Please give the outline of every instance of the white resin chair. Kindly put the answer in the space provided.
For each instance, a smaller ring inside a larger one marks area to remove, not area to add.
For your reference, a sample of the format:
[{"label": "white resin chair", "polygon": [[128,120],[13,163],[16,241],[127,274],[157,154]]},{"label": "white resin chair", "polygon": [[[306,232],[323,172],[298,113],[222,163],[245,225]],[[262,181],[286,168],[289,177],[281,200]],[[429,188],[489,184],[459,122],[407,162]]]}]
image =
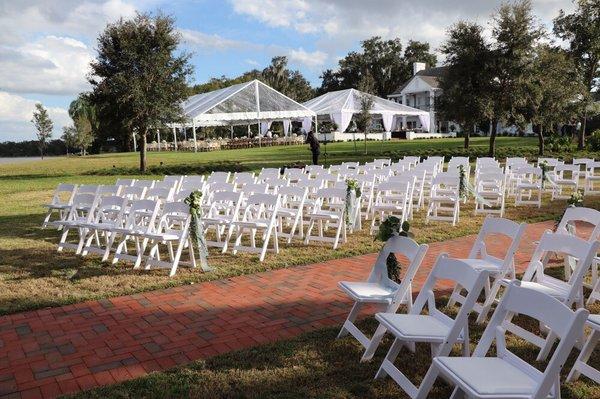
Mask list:
[{"label": "white resin chair", "polygon": [[585,341],[585,343],[572,368],[567,377],[567,382],[573,382],[578,380],[581,374],[589,378],[598,384],[600,384],[600,370],[595,369],[587,363],[589,360],[600,339],[600,315],[597,314],[589,315],[586,325],[592,330],[590,334]]},{"label": "white resin chair", "polygon": [[137,179],[120,178],[116,181],[115,185],[121,186],[123,187],[132,186],[135,184],[136,180]]},{"label": "white resin chair", "polygon": [[147,190],[145,194],[144,199],[161,200],[163,203],[173,201],[173,188],[163,188],[155,187]]},{"label": "white resin chair", "polygon": [[[567,306],[580,308],[584,307],[583,278],[588,271],[600,245],[599,241],[589,242],[572,235],[558,234],[546,231],[542,236],[531,259],[520,283],[522,287],[542,292],[555,298]],[[570,278],[566,281],[550,276],[544,272],[549,258],[548,254],[559,254],[577,259],[577,265]],[[556,337],[551,330],[545,340],[526,332],[510,330],[515,333],[520,333],[524,339],[541,348],[537,360],[544,360],[550,351]],[[506,279],[501,284],[510,285],[510,280]]]},{"label": "white resin chair", "polygon": [[454,227],[459,220],[460,208],[459,177],[455,175],[444,173],[440,173],[434,177],[432,181],[429,201],[429,205],[426,217],[426,223],[432,220],[443,221],[450,221]]},{"label": "white resin chair", "polygon": [[[333,243],[333,249],[337,248],[341,235],[342,242],[346,243],[346,228],[345,207],[346,189],[323,188],[318,190],[315,196],[315,203],[311,211],[306,215],[308,218],[308,227],[304,243],[308,245],[310,241],[317,241]],[[325,235],[325,231],[330,229],[334,229],[334,233],[333,237]],[[318,234],[313,234],[313,229],[317,225]]]},{"label": "white resin chair", "polygon": [[[75,194],[68,213],[65,219],[54,223],[63,229],[58,245],[57,251],[60,252],[65,248],[74,249],[78,253],[80,252],[87,229],[81,226],[94,220],[94,210],[101,198],[95,194],[89,193]],[[69,234],[74,229],[77,233],[77,243],[68,242]]]},{"label": "white resin chair", "polygon": [[393,216],[397,217],[401,223],[407,220],[409,215],[408,204],[411,199],[410,192],[410,185],[408,182],[390,181],[377,185],[375,199],[371,209],[371,223],[370,234],[375,233],[378,229],[379,225],[384,221],[386,217]]},{"label": "white resin chair", "polygon": [[77,185],[61,183],[57,187],[49,204],[43,206],[48,209],[47,213],[44,219],[42,227],[44,228],[50,225],[55,226],[54,221],[51,220],[53,214],[58,213],[58,221],[65,220],[68,214],[72,204],[72,202],[77,190]]},{"label": "white resin chair", "polygon": [[162,182],[166,185],[170,185],[170,187],[173,187],[175,193],[179,191],[181,184],[183,181],[185,176],[181,175],[165,175]]},{"label": "white resin chair", "polygon": [[402,160],[407,162],[413,167],[420,163],[420,157],[418,156],[404,156]]},{"label": "white resin chair", "polygon": [[[175,275],[178,267],[181,263],[181,257],[184,249],[188,247],[190,261],[185,263],[194,269],[196,266],[196,261],[194,251],[194,244],[190,236],[190,232],[191,216],[189,206],[180,202],[167,202],[164,205],[157,227],[154,231],[142,234],[141,237],[149,240],[148,246],[150,249],[145,261],[145,269],[148,270],[154,267],[165,268],[170,269],[169,276],[171,277]],[[168,260],[161,260],[160,251],[160,245],[166,245],[167,248]]]},{"label": "white resin chair", "polygon": [[391,176],[387,181],[391,183],[395,183],[408,184],[409,191],[408,195],[407,206],[407,216],[409,220],[413,220],[414,210],[414,205],[415,191],[417,184],[417,179],[415,175],[410,172],[407,172],[400,175],[395,176]]},{"label": "white resin chair", "polygon": [[568,199],[570,196],[578,191],[580,184],[580,178],[583,174],[580,170],[579,165],[569,165],[559,164],[554,169],[552,176],[554,183],[552,191],[552,200],[557,199]]},{"label": "white resin chair", "polygon": [[206,182],[210,184],[215,183],[227,183],[229,182],[231,173],[229,172],[216,171],[211,173],[206,180]]},{"label": "white resin chair", "polygon": [[186,190],[201,190],[205,187],[206,181],[204,176],[193,175],[191,176],[184,176],[179,186],[179,191]]},{"label": "white resin chair", "polygon": [[254,173],[248,172],[236,172],[233,176],[232,183],[237,187],[235,188],[240,188],[245,185],[248,184],[255,184],[257,180],[256,175],[255,177]]},{"label": "white resin chair", "polygon": [[134,187],[144,187],[147,189],[153,188],[156,181],[154,180],[135,180],[135,182],[133,184]]},{"label": "white resin chair", "polygon": [[505,207],[505,197],[506,193],[505,180],[505,175],[500,171],[493,172],[482,172],[478,174],[474,189],[476,194],[475,201],[475,207],[474,214],[496,214],[503,218]]},{"label": "white resin chair", "polygon": [[292,239],[297,236],[301,239],[304,239],[303,222],[303,218],[306,198],[309,191],[304,187],[296,187],[288,186],[286,187],[280,187],[278,191],[281,201],[281,205],[277,213],[278,219],[279,236],[287,239],[287,244],[291,243]]},{"label": "white resin chair", "polygon": [[[114,228],[110,230],[110,239],[106,250],[110,251],[114,243],[120,237],[113,257],[112,264],[115,264],[122,259],[134,262],[134,268],[139,268],[141,264],[148,240],[144,235],[150,233],[154,232],[156,227],[155,223],[160,209],[160,201],[142,199],[133,201],[128,211],[127,218],[121,227]],[[135,254],[129,252],[127,245],[128,242],[133,242],[135,249]]]},{"label": "white resin chair", "polygon": [[[563,304],[542,293],[519,287],[516,282],[511,284],[492,317],[471,357],[448,357],[447,355],[436,357],[421,384],[420,389],[409,391],[410,398],[426,399],[438,376],[455,386],[453,398],[464,397],[486,399],[535,399],[560,398],[560,372],[578,338],[579,338],[589,312],[583,308],[574,312]],[[551,328],[560,338],[560,342],[546,366],[541,370],[511,352],[506,344],[506,327],[512,325],[512,317],[517,314],[528,316]],[[486,356],[495,340],[496,356]]]},{"label": "white resin chair", "polygon": [[584,193],[586,195],[600,195],[600,162],[592,162],[587,164],[585,176]]},{"label": "white resin chair", "polygon": [[[266,194],[254,194],[248,197],[245,210],[241,218],[231,223],[235,233],[235,242],[233,248],[234,256],[238,251],[247,252],[258,253],[260,262],[264,261],[271,239],[273,243],[272,249],[275,253],[279,253],[277,226],[277,218],[280,205],[280,196],[277,194]],[[256,236],[259,231],[261,234],[262,246],[257,247]],[[249,246],[242,242],[245,233],[248,233]]]},{"label": "white resin chair", "polygon": [[[376,318],[387,331],[394,335],[394,341],[378,371],[375,378],[382,378],[388,375],[411,397],[419,390],[393,363],[404,346],[413,343],[429,343],[431,347],[431,354],[433,358],[440,356],[448,356],[455,344],[462,344],[463,356],[469,356],[470,350],[470,344],[468,322],[468,316],[487,279],[487,272],[478,272],[460,260],[452,259],[443,254],[439,257],[418,296],[411,311],[407,314],[387,313],[377,313]],[[438,280],[449,280],[465,288],[468,292],[467,299],[453,319],[436,308],[434,288]],[[374,353],[378,343],[374,342],[366,350],[363,360],[370,359]],[[426,307],[429,314],[421,314]]]},{"label": "white resin chair", "polygon": [[515,201],[515,206],[524,205],[536,205],[539,209],[541,206],[541,200],[543,188],[542,185],[542,171],[540,168],[526,165],[517,167],[509,173],[513,182],[511,187],[514,187]]},{"label": "white resin chair", "polygon": [[[344,337],[349,333],[357,339],[366,350],[371,341],[354,323],[362,308],[367,304],[376,304],[387,313],[395,313],[402,304],[406,305],[409,311],[412,307],[412,282],[429,247],[425,244],[420,245],[410,238],[399,236],[393,236],[386,243],[380,252],[368,278],[366,282],[356,282],[342,281],[338,283],[339,287],[353,300],[354,304],[337,337],[338,338]],[[401,255],[401,259],[406,259],[408,263],[404,266],[406,270],[399,284],[388,277],[386,261],[391,253]],[[385,331],[384,326],[379,326],[373,337],[374,340],[381,340]]]},{"label": "white resin chair", "polygon": [[295,183],[302,179],[302,178],[306,176],[304,170],[300,168],[288,168],[284,170],[284,172],[283,177],[288,180],[289,183]]},{"label": "white resin chair", "polygon": [[[110,254],[110,237],[114,229],[123,227],[128,200],[125,197],[113,196],[111,197],[105,197],[101,198],[99,203],[95,210],[95,214],[92,221],[88,223],[83,223],[81,226],[87,229],[84,247],[81,249],[81,255],[85,256],[90,252],[103,255],[102,261],[106,261]],[[104,245],[101,244],[103,239]]]},{"label": "white resin chair", "polygon": [[[497,296],[503,279],[515,279],[515,273],[514,258],[526,228],[526,223],[519,224],[510,220],[488,216],[482,226],[467,258],[461,260],[476,270],[481,271],[486,270],[489,274],[489,280],[485,283],[484,298],[483,303],[475,303],[473,310],[479,314],[477,320],[478,324],[484,322]],[[493,256],[486,251],[486,240],[497,240],[501,237],[508,239],[507,249],[503,257]],[[451,295],[449,303],[453,306],[456,302],[463,303],[465,298],[461,293],[461,286],[456,286]]]},{"label": "white resin chair", "polygon": [[203,224],[205,233],[209,233],[211,229],[214,234],[214,238],[207,235],[205,244],[209,247],[215,247],[222,248],[223,253],[227,252],[228,243],[231,237],[233,228],[232,223],[238,219],[243,199],[243,193],[231,191],[222,191],[214,194],[211,201],[208,209],[204,214],[201,220]]}]

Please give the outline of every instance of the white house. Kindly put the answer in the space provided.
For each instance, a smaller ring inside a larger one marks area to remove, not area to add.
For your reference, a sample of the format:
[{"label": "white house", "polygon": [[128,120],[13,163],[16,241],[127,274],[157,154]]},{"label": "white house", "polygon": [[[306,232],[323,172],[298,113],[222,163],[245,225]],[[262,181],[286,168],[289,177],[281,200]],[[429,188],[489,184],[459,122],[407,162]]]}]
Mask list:
[{"label": "white house", "polygon": [[[436,99],[441,93],[439,78],[446,73],[447,67],[437,67],[427,68],[425,63],[413,63],[413,76],[396,90],[388,96],[390,100],[429,112],[430,120],[431,132],[450,135],[454,132],[458,132],[462,131],[461,126],[451,121],[443,120],[436,115],[435,106]],[[408,130],[421,129],[422,127],[418,118],[407,117],[402,119],[404,128]],[[518,129],[514,126],[505,126],[499,122],[498,127],[498,132],[517,135]],[[532,126],[528,125],[525,131],[526,134],[533,134]],[[488,135],[491,131],[491,123],[488,131],[479,133]]]}]

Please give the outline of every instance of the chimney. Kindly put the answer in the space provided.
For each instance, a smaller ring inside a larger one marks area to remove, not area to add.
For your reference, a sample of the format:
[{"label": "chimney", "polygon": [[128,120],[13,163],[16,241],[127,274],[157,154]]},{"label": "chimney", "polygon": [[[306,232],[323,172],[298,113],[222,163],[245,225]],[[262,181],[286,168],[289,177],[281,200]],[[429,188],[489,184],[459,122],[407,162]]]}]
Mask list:
[{"label": "chimney", "polygon": [[413,75],[415,75],[419,72],[426,69],[426,63],[420,62],[414,62],[413,65]]}]

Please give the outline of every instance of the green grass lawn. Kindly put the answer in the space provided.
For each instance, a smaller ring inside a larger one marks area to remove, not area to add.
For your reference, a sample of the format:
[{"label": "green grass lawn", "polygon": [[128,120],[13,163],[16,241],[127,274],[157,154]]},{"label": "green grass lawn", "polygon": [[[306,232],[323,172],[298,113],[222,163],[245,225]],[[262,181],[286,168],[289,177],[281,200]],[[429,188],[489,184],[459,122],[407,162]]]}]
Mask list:
[{"label": "green grass lawn", "polygon": [[[167,287],[222,278],[361,254],[376,251],[381,244],[373,241],[366,231],[351,235],[348,243],[334,251],[328,246],[315,244],[308,248],[299,242],[282,246],[280,255],[269,254],[262,264],[254,254],[241,254],[234,256],[211,251],[210,265],[215,269],[211,274],[181,267],[174,278],[169,278],[165,270],[135,271],[127,264],[111,265],[100,262],[97,256],[79,257],[70,252],[56,253],[56,245],[60,234],[52,229],[40,230],[44,210],[41,205],[50,201],[53,189],[60,182],[113,184],[117,176],[93,176],[85,174],[100,168],[110,168],[113,164],[128,167],[137,165],[136,154],[114,154],[97,156],[50,159],[44,161],[0,166],[0,194],[3,200],[0,204],[0,314],[15,312],[121,295]],[[222,151],[209,153],[172,153],[150,154],[151,161],[177,164],[210,162],[235,159],[240,162],[254,164],[280,164],[299,160],[293,154],[304,154],[307,161],[309,153],[304,146]],[[412,230],[420,242],[436,241],[477,232],[483,217],[471,217],[470,206],[463,209],[461,223],[456,228],[448,229],[448,224],[433,223],[427,226],[423,222],[423,211],[416,216]],[[509,208],[506,216],[517,220],[534,221],[548,219],[560,214],[565,203],[556,202],[546,204],[541,210],[531,207]],[[399,148],[405,146],[460,146],[462,141],[445,139],[414,142],[391,142],[384,145]],[[354,147],[352,143],[337,143],[330,146],[344,150]],[[501,139],[502,145],[519,144],[521,139]],[[368,142],[373,148],[371,157],[377,156],[375,149],[380,148],[382,143]],[[477,145],[486,145],[484,141],[478,140]]]}]

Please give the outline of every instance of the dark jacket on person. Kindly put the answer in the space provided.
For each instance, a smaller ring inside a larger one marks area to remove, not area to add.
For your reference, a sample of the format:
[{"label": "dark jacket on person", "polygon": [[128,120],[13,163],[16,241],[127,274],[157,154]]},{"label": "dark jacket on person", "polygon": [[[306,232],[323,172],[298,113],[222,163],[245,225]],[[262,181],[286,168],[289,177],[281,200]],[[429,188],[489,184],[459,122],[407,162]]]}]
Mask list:
[{"label": "dark jacket on person", "polygon": [[309,144],[311,152],[318,154],[320,153],[320,144],[317,138],[314,134],[313,132],[309,132],[306,139],[306,143]]}]

